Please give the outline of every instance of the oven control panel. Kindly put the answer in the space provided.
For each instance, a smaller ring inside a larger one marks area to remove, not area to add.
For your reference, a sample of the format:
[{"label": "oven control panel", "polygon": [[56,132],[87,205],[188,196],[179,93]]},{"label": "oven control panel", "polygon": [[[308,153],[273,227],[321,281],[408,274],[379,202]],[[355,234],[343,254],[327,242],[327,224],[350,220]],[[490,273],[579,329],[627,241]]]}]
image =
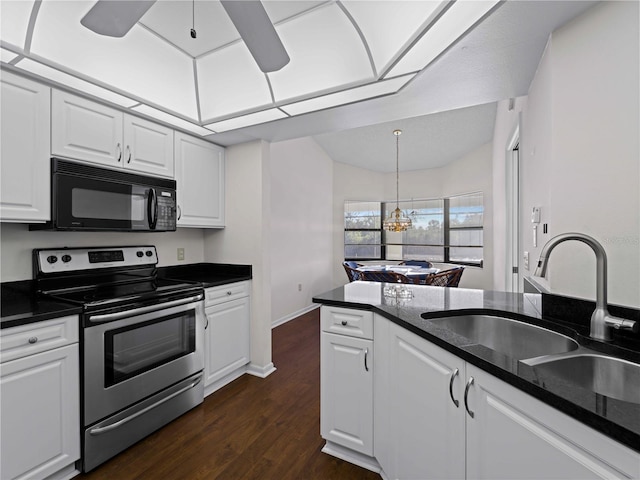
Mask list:
[{"label": "oven control panel", "polygon": [[83,248],[34,249],[34,261],[39,272],[44,274],[119,267],[140,266],[152,266],[158,264],[157,252],[155,246],[129,246],[125,247]]}]

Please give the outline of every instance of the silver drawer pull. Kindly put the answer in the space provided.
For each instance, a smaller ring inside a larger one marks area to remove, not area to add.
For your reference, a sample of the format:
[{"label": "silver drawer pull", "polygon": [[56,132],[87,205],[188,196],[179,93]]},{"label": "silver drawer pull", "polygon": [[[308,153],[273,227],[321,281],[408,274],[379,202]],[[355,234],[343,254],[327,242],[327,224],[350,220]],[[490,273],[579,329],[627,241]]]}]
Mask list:
[{"label": "silver drawer pull", "polygon": [[31,337],[28,339],[28,343],[33,344],[35,344],[38,340],[38,338],[36,337]]},{"label": "silver drawer pull", "polygon": [[342,320],[341,323],[342,326],[346,326],[347,325],[347,321],[346,320]]},{"label": "silver drawer pull", "polygon": [[229,296],[232,295],[232,291],[228,291],[225,293]]},{"label": "silver drawer pull", "polygon": [[366,371],[368,372],[369,370],[367,361],[368,353],[368,348],[365,348],[364,353],[364,366]]}]

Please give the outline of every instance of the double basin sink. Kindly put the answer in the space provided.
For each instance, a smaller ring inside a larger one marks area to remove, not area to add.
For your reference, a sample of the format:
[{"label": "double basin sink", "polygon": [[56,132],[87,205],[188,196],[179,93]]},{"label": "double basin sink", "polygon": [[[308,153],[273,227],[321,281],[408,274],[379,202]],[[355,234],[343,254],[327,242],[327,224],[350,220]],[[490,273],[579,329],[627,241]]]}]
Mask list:
[{"label": "double basin sink", "polygon": [[449,330],[472,341],[531,366],[536,373],[553,376],[567,383],[593,392],[597,394],[623,401],[640,404],[640,365],[635,363],[602,354],[579,345],[575,340],[551,330],[511,319],[490,315],[467,315],[435,319],[429,319],[435,326]]}]

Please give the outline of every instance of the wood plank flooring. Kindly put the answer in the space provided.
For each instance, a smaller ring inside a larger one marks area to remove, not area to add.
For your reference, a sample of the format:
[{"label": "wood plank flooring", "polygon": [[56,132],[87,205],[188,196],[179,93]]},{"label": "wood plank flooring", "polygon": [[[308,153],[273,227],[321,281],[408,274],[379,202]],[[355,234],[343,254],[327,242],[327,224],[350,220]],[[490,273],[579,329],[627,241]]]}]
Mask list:
[{"label": "wood plank flooring", "polygon": [[380,479],[379,475],[320,452],[324,443],[319,432],[320,390],[320,351],[319,310],[317,309],[275,328],[272,332],[273,360],[277,370],[265,379],[245,375],[206,398],[202,404],[89,473],[75,477],[82,480],[185,479],[254,479],[269,480]]}]

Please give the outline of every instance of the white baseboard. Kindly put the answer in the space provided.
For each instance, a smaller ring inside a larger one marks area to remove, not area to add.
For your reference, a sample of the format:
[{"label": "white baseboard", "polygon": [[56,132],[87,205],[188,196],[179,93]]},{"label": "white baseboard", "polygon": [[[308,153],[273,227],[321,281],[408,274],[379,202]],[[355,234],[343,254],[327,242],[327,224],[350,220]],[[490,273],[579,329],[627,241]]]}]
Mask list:
[{"label": "white baseboard", "polygon": [[272,323],[272,329],[287,322],[296,318],[304,314],[314,310],[321,307],[319,304],[313,304],[277,320]]},{"label": "white baseboard", "polygon": [[350,463],[361,467],[376,473],[380,473],[381,469],[380,465],[375,458],[366,455],[341,446],[331,442],[327,441],[321,451],[325,453]]},{"label": "white baseboard", "polygon": [[248,365],[247,369],[247,373],[251,375],[256,376],[260,378],[265,378],[277,370],[271,361],[268,365],[264,366],[259,366],[252,363]]},{"label": "white baseboard", "polygon": [[248,372],[248,365],[244,365],[212,383],[212,384],[205,386],[204,392],[204,396],[206,397],[211,394],[230,383],[241,376]]},{"label": "white baseboard", "polygon": [[57,472],[47,477],[46,476],[46,480],[68,480],[80,474],[80,470],[75,468],[75,463],[65,467]]}]

